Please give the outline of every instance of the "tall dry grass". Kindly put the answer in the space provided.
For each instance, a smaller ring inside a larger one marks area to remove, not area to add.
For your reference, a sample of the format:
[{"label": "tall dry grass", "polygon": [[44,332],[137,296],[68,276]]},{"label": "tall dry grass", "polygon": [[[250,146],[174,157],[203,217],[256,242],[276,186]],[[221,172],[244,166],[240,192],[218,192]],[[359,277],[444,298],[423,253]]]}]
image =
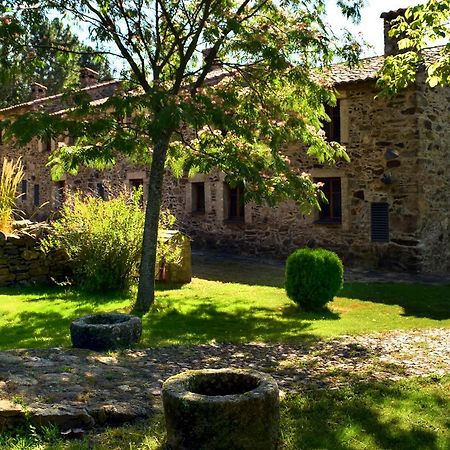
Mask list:
[{"label": "tall dry grass", "polygon": [[18,199],[17,189],[24,176],[23,164],[20,158],[15,162],[4,157],[0,180],[0,230],[4,232],[11,232],[12,230],[13,215],[17,197]]}]

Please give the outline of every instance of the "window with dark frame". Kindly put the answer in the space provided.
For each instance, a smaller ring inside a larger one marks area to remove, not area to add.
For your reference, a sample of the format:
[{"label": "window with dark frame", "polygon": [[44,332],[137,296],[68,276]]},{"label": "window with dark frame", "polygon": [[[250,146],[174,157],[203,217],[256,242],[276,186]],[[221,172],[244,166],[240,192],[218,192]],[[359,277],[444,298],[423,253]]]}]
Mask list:
[{"label": "window with dark frame", "polygon": [[21,181],[21,199],[22,201],[26,201],[27,199],[28,187],[28,183],[25,179]]},{"label": "window with dark frame", "polygon": [[38,184],[34,184],[33,195],[33,200],[34,206],[40,206],[40,185]]},{"label": "window with dark frame", "polygon": [[244,185],[240,184],[234,187],[228,186],[228,215],[227,220],[231,222],[245,222],[245,214],[244,191]]},{"label": "window with dark frame", "polygon": [[130,179],[129,182],[131,188],[135,190],[140,190],[138,189],[143,188],[144,182],[142,178],[138,178],[140,179]]},{"label": "window with dark frame", "polygon": [[322,183],[322,187],[320,188],[328,201],[320,201],[321,210],[319,212],[319,219],[315,222],[326,224],[338,224],[342,223],[342,205],[341,182],[341,178],[337,177],[329,177],[325,178],[317,178],[313,181]]},{"label": "window with dark frame", "polygon": [[329,117],[331,121],[329,123],[328,121],[324,122],[323,127],[326,137],[328,142],[332,142],[332,141],[340,143],[341,141],[341,126],[340,107],[340,103],[338,99],[336,106],[325,105],[325,112]]},{"label": "window with dark frame", "polygon": [[205,182],[192,182],[192,213],[200,214],[205,213]]},{"label": "window with dark frame", "polygon": [[47,152],[51,152],[52,148],[52,141],[50,137],[48,137],[44,139],[43,144],[43,150]]},{"label": "window with dark frame", "polygon": [[103,182],[99,182],[96,184],[97,196],[100,198],[104,200],[105,200],[106,196],[105,187]]},{"label": "window with dark frame", "polygon": [[142,190],[142,195],[140,199],[140,205],[143,206],[144,204],[143,193],[144,181],[142,178],[139,178],[135,179],[130,179],[129,182],[132,191],[141,190]]}]

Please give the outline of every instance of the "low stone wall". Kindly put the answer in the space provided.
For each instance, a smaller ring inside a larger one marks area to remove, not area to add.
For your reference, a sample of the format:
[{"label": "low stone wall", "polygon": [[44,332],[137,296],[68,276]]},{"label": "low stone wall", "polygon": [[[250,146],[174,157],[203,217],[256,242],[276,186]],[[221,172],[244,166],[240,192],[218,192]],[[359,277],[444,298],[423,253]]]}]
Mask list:
[{"label": "low stone wall", "polygon": [[43,284],[47,285],[55,282],[64,280],[70,273],[70,269],[64,252],[60,251],[54,251],[47,253],[43,252],[40,248],[40,239],[45,233],[44,227],[40,226],[35,226],[28,229],[17,230],[14,234],[7,234],[0,232],[0,287],[13,286],[23,286]]}]

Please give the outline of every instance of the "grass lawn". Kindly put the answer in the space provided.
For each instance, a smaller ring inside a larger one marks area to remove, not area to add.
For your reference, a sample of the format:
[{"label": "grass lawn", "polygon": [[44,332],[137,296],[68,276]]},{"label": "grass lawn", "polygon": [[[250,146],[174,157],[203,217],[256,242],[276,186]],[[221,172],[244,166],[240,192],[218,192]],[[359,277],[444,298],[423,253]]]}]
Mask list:
[{"label": "grass lawn", "polygon": [[[294,342],[346,334],[358,334],[385,330],[427,327],[450,327],[450,285],[438,286],[411,284],[347,283],[339,295],[326,311],[319,313],[306,313],[299,311],[286,296],[283,287],[283,271],[280,267],[231,262],[200,263],[195,264],[195,277],[191,283],[182,287],[160,285],[152,312],[143,317],[144,331],[140,346],[154,346],[178,344],[195,344],[211,342],[244,342],[255,341],[278,342]],[[35,347],[70,346],[69,325],[71,320],[82,315],[102,311],[128,311],[131,304],[131,297],[124,295],[94,295],[60,288],[43,290],[31,289],[0,289],[0,349]]]},{"label": "grass lawn", "polygon": [[[341,450],[375,450],[384,449],[407,450],[447,450],[450,446],[450,419],[448,415],[450,408],[450,375],[439,379],[420,379],[397,382],[364,384],[332,391],[311,391],[304,394],[287,396],[281,401],[281,437],[280,450],[307,450],[318,449]],[[162,450],[164,439],[164,423],[161,415],[156,415],[150,420],[127,426],[99,431],[80,440],[70,442],[60,440],[56,430],[47,429],[43,436],[27,431],[23,432],[18,435],[0,435],[0,449],[17,450],[123,450]]]}]

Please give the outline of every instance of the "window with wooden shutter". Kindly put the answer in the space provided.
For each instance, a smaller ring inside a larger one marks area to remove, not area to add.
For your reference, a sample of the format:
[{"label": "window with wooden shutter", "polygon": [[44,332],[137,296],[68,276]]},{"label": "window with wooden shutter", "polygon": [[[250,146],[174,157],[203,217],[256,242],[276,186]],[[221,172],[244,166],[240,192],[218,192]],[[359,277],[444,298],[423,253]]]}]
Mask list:
[{"label": "window with wooden shutter", "polygon": [[52,139],[49,137],[47,137],[43,140],[42,145],[42,150],[46,152],[51,152],[52,150]]},{"label": "window with wooden shutter", "polygon": [[244,185],[239,183],[236,187],[232,187],[227,184],[225,186],[225,220],[228,222],[244,223],[245,219],[245,214],[244,191]]},{"label": "window with wooden shutter", "polygon": [[389,207],[388,203],[371,203],[371,240],[374,242],[389,242]]},{"label": "window with wooden shutter", "polygon": [[33,199],[34,206],[40,206],[40,185],[38,184],[34,184]]},{"label": "window with wooden shutter", "polygon": [[28,188],[28,184],[27,180],[23,179],[21,183],[21,197],[20,197],[22,201],[26,201],[27,199]]},{"label": "window with wooden shutter", "polygon": [[104,200],[105,200],[106,196],[105,186],[103,182],[98,182],[96,185],[96,192],[98,197]]}]

